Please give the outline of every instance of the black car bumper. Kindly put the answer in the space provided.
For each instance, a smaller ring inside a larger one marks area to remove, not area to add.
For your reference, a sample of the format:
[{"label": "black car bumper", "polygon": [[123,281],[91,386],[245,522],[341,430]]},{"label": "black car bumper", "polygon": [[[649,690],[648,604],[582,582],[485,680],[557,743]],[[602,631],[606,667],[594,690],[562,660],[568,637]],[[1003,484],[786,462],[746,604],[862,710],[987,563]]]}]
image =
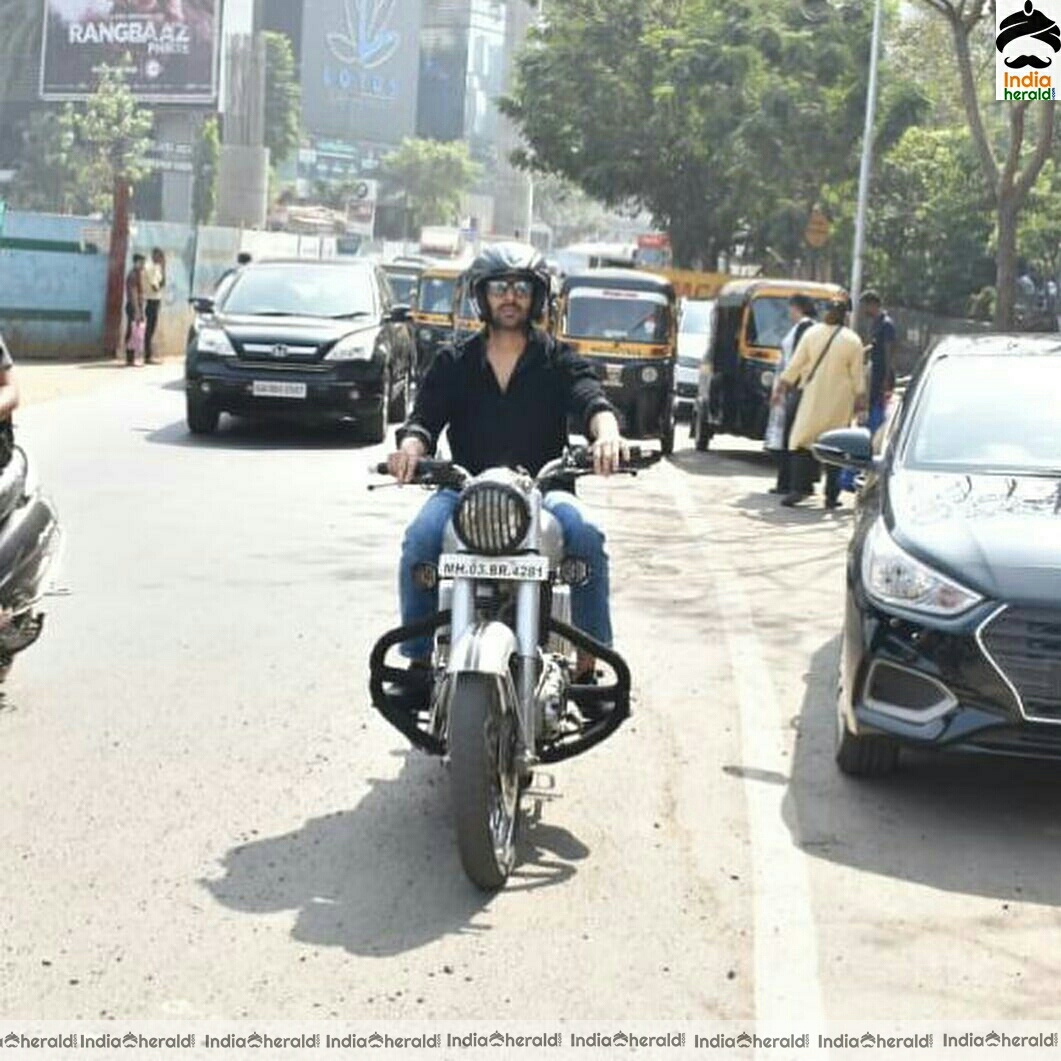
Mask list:
[{"label": "black car bumper", "polygon": [[[956,621],[916,620],[881,608],[857,591],[849,589],[846,608],[841,705],[852,733],[885,734],[913,746],[941,750],[1061,758],[1061,684],[1050,693],[1056,647],[1035,630],[1020,644],[1012,632],[1019,614],[987,602]],[[1061,638],[1061,611],[1053,622]]]},{"label": "black car bumper", "polygon": [[[238,362],[233,359],[200,358],[186,363],[185,379],[188,396],[222,411],[238,415],[279,416],[305,421],[362,420],[378,415],[385,388],[382,365],[376,362],[338,362],[333,366],[288,366],[281,370],[272,365],[262,366]],[[265,393],[279,384],[291,392],[287,397]]]}]

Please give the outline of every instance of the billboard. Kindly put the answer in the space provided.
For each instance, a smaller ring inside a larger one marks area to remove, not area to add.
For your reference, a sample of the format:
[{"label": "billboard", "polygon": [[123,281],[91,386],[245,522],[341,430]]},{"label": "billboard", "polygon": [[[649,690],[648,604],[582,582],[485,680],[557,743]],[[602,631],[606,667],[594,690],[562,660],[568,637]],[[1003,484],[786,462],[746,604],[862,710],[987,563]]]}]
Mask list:
[{"label": "billboard", "polygon": [[304,128],[313,135],[397,145],[406,136],[415,136],[421,11],[422,0],[305,0],[302,39],[302,114]]},{"label": "billboard", "polygon": [[104,64],[125,70],[133,94],[146,102],[203,104],[215,101],[216,93],[219,0],[44,0],[44,24],[40,78],[40,98],[47,100],[85,99],[95,90],[98,68]]}]

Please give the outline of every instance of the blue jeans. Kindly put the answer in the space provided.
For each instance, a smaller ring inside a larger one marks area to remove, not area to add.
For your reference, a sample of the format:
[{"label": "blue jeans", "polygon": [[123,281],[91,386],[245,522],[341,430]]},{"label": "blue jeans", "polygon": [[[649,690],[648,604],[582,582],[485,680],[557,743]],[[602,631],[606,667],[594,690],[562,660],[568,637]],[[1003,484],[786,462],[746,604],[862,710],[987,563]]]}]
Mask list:
[{"label": "blue jeans", "polygon": [[[574,495],[558,491],[546,495],[543,505],[558,521],[562,530],[566,553],[587,560],[591,572],[585,585],[571,587],[572,624],[606,646],[612,646],[612,634],[609,606],[608,559],[604,549],[605,536],[586,516]],[[444,530],[454,511],[459,495],[453,490],[439,490],[428,499],[407,529],[403,540],[399,574],[399,588],[402,626],[433,616],[438,607],[438,591],[419,588],[413,581],[412,573],[415,566],[422,563],[437,564],[442,548]],[[432,640],[429,636],[403,642],[400,652],[408,658],[426,658],[431,654]]]}]

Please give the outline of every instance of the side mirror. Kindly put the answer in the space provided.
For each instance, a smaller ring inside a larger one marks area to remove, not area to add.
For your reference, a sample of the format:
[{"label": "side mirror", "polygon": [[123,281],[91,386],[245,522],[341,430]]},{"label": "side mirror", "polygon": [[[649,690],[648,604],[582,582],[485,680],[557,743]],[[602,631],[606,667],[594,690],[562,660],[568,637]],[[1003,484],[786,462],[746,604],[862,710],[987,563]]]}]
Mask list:
[{"label": "side mirror", "polygon": [[411,306],[402,304],[393,306],[387,318],[393,323],[405,323],[411,320]]},{"label": "side mirror", "polygon": [[193,297],[188,300],[198,314],[208,315],[213,314],[215,310],[215,302],[212,297]]},{"label": "side mirror", "polygon": [[866,428],[845,428],[828,431],[821,435],[811,447],[815,458],[822,463],[856,471],[871,471],[875,466],[875,460],[872,449],[872,436]]}]

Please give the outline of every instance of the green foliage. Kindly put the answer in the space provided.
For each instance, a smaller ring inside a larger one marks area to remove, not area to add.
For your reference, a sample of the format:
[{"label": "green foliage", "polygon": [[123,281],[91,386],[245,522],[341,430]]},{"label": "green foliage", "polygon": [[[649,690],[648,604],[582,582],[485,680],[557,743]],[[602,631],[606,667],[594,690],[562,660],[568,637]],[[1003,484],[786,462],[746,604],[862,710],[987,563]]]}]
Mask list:
[{"label": "green foliage", "polygon": [[[797,0],[740,0],[728,6],[705,0],[551,0],[546,26],[534,32],[519,62],[516,89],[500,106],[520,127],[529,148],[515,159],[530,168],[559,174],[610,205],[633,199],[670,232],[678,262],[713,261],[740,238],[756,252],[794,257],[806,249],[801,238],[806,219],[823,186],[857,170],[869,40],[867,5],[824,6],[812,22]],[[919,97],[905,90],[889,94],[882,107],[882,128],[893,141],[920,113]]]},{"label": "green foliage", "polygon": [[425,225],[456,223],[462,195],[470,190],[480,173],[480,167],[469,158],[467,143],[405,138],[398,149],[385,157],[382,165],[384,177],[404,193],[409,231],[416,233]]},{"label": "green foliage", "polygon": [[939,129],[911,128],[883,158],[873,188],[866,243],[866,276],[894,304],[955,316],[969,313],[969,297],[994,281],[994,261],[989,247],[994,224],[988,191],[968,133],[961,127]]},{"label": "green foliage", "polygon": [[120,177],[134,184],[151,170],[147,157],[154,120],[152,112],[140,106],[118,70],[103,66],[97,89],[84,104],[64,106],[61,110],[39,112],[32,117],[26,133],[23,160],[15,182],[14,200],[25,208],[66,212],[105,212],[110,206],[115,180]]},{"label": "green foliage", "polygon": [[299,146],[300,136],[301,89],[290,39],[284,34],[276,32],[263,32],[266,52],[264,143],[269,150],[272,164],[276,165],[286,160]]},{"label": "green foliage", "polygon": [[216,114],[205,119],[195,151],[194,164],[193,205],[193,218],[195,225],[208,224],[213,220],[216,205],[218,171],[220,148],[219,123]]}]

